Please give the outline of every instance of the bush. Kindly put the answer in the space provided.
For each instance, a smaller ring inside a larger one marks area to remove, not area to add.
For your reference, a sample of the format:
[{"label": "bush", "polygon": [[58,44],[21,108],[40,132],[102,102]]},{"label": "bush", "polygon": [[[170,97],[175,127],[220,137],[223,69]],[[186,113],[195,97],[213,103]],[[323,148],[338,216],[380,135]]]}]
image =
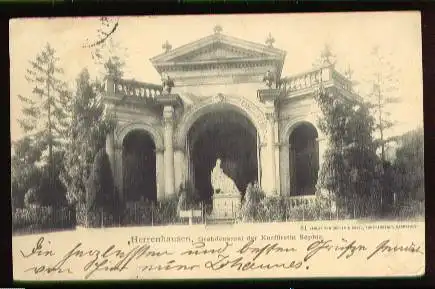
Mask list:
[{"label": "bush", "polygon": [[46,230],[61,229],[74,228],[76,224],[75,213],[74,208],[70,207],[63,207],[58,209],[54,209],[51,207],[39,207],[31,206],[31,207],[22,209],[18,208],[13,212],[12,221],[12,226],[14,232],[24,231],[35,232]]},{"label": "bush", "polygon": [[122,218],[122,225],[152,225],[153,204],[148,201],[138,201],[136,202],[131,202],[127,203]]},{"label": "bush", "polygon": [[396,216],[400,219],[409,219],[413,218],[424,217],[425,215],[425,202],[423,201],[411,201],[407,204],[396,208]]},{"label": "bush", "polygon": [[159,200],[153,207],[153,220],[154,224],[172,224],[178,221],[178,216],[177,212],[178,204],[179,200],[175,197],[172,197],[161,200]]},{"label": "bush", "polygon": [[198,192],[190,182],[187,182],[186,185],[181,185],[179,190],[177,210],[185,210],[196,209],[199,207],[200,199],[199,194]]},{"label": "bush", "polygon": [[261,210],[262,206],[261,202],[265,198],[265,194],[258,184],[257,182],[253,184],[248,184],[245,195],[242,205],[239,218],[244,222],[253,222],[261,220],[263,214]]},{"label": "bush", "polygon": [[41,204],[40,195],[39,197],[38,189],[36,188],[30,188],[27,192],[24,197],[24,206],[27,208],[29,208],[33,206],[40,206]]},{"label": "bush", "polygon": [[98,211],[102,209],[107,212],[113,212],[115,208],[115,199],[114,182],[109,160],[107,154],[103,148],[96,154],[89,178],[87,184],[87,203],[89,211]]}]

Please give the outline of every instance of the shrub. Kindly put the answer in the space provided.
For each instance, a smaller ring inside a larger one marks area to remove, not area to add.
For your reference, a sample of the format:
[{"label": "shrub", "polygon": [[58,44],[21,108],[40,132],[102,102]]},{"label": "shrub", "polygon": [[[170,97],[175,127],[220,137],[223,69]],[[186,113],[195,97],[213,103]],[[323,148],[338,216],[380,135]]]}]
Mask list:
[{"label": "shrub", "polygon": [[178,209],[177,211],[179,200],[175,197],[170,197],[157,201],[157,203],[152,207],[153,209],[153,223],[156,224],[172,224],[178,221],[178,213],[177,215]]},{"label": "shrub", "polygon": [[200,201],[199,193],[189,181],[185,185],[181,185],[179,190],[178,199],[178,206],[177,210],[187,210],[194,209],[198,208]]},{"label": "shrub", "polygon": [[148,225],[152,224],[153,204],[148,201],[139,201],[135,202],[131,202],[127,203],[122,218],[122,224],[127,225]]},{"label": "shrub", "polygon": [[27,208],[34,206],[40,206],[41,204],[40,195],[39,197],[38,189],[36,188],[30,188],[27,192],[24,197],[24,204],[26,208]]},{"label": "shrub", "polygon": [[278,195],[280,196],[269,196],[264,198],[261,202],[259,209],[259,221],[271,222],[280,221],[286,221],[286,200],[284,196]]},{"label": "shrub", "polygon": [[413,218],[424,217],[425,215],[425,205],[424,201],[416,201],[412,200],[414,201],[410,201],[406,204],[396,208],[396,216],[400,219],[409,219]]},{"label": "shrub", "polygon": [[109,160],[107,155],[104,149],[102,149],[96,154],[90,175],[87,184],[87,198],[88,210],[98,210],[102,209],[107,212],[111,212],[114,210],[115,200],[114,182]]},{"label": "shrub", "polygon": [[31,206],[31,207],[22,209],[18,208],[13,212],[12,221],[13,231],[16,232],[23,231],[36,232],[46,230],[61,229],[74,228],[76,224],[75,216],[75,212],[74,208],[70,207],[63,207],[58,209],[54,209],[51,207],[39,207]]},{"label": "shrub", "polygon": [[265,194],[258,184],[257,182],[253,184],[248,184],[245,195],[244,200],[242,204],[240,215],[240,219],[244,222],[250,222],[257,221],[261,220],[263,214],[261,210],[262,206],[261,202],[265,198]]}]

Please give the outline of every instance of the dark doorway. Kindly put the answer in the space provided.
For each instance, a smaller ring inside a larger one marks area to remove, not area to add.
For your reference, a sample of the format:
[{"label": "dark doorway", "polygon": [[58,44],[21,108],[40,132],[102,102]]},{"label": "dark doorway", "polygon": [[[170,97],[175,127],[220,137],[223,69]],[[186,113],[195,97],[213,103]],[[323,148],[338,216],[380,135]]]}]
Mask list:
[{"label": "dark doorway", "polygon": [[156,164],[155,145],[153,140],[147,132],[140,130],[131,131],[124,139],[123,144],[123,185],[125,200],[127,201],[138,201],[143,200],[156,201],[157,196],[156,183]]},{"label": "dark doorway", "polygon": [[190,172],[194,185],[198,192],[202,201],[211,202],[212,190],[210,175],[218,157],[222,162],[222,169],[229,177],[233,179],[243,196],[245,192],[247,185],[251,182],[257,181],[258,175],[257,152],[257,136],[256,129],[248,119],[239,113],[232,111],[219,111],[206,114],[199,119],[192,127],[189,132],[190,148]]},{"label": "dark doorway", "polygon": [[318,179],[319,163],[319,155],[317,138],[319,137],[316,129],[312,124],[304,123],[296,127],[290,136],[289,143],[290,141],[290,153],[289,151],[290,159],[289,161],[290,165],[291,177],[290,181],[291,185],[291,195],[310,195],[315,193],[315,187]]}]

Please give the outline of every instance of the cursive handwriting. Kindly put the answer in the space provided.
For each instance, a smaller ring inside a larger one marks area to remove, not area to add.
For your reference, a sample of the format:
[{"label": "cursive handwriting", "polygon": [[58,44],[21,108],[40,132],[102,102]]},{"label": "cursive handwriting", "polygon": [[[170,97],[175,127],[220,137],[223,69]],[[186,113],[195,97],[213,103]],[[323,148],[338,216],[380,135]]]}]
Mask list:
[{"label": "cursive handwriting", "polygon": [[243,254],[247,253],[251,253],[255,254],[253,260],[255,260],[262,255],[267,255],[271,253],[283,253],[294,252],[297,250],[294,248],[288,248],[280,247],[278,243],[270,244],[270,243],[260,247],[254,247],[253,245],[255,241],[254,240],[250,240],[239,249],[238,248],[237,253]]},{"label": "cursive handwriting", "polygon": [[219,255],[218,260],[212,261],[205,261],[205,268],[210,269],[214,271],[218,271],[227,268],[234,268],[238,271],[259,270],[271,270],[280,268],[287,269],[299,269],[303,263],[300,261],[291,261],[287,263],[283,262],[284,263],[257,263],[253,261],[245,261],[243,257],[239,257],[232,259],[227,255]]},{"label": "cursive handwriting", "polygon": [[209,249],[205,248],[206,245],[205,242],[200,241],[198,242],[193,243],[193,249],[189,249],[184,251],[179,254],[182,255],[187,255],[191,256],[194,255],[196,256],[201,255],[216,254],[220,254],[224,253],[227,249],[229,247],[233,244],[226,242],[225,241],[225,245],[221,247]]},{"label": "cursive handwriting", "polygon": [[[40,237],[34,247],[32,248],[30,253],[25,254],[21,249],[20,251],[21,255],[25,258],[28,258],[35,255],[38,256],[53,256],[56,254],[50,250],[45,250],[43,246],[44,244],[44,237]],[[50,243],[50,242],[51,241],[47,242]]]},{"label": "cursive handwriting", "polygon": [[196,264],[194,265],[176,264],[176,260],[170,260],[164,265],[147,265],[139,266],[139,268],[143,271],[141,272],[148,271],[168,271],[172,270],[181,271],[192,271],[192,270],[200,268],[200,266]]},{"label": "cursive handwriting", "polygon": [[413,243],[413,242],[409,245],[403,246],[405,245],[390,245],[390,240],[385,240],[378,244],[377,246],[373,252],[367,257],[367,261],[368,260],[377,255],[381,254],[385,252],[389,253],[392,252],[396,253],[397,252],[406,252],[414,254],[420,253],[418,254],[422,254],[424,253],[420,251],[421,247]]},{"label": "cursive handwriting", "polygon": [[307,247],[307,254],[304,259],[305,262],[317,254],[322,251],[330,251],[332,250],[340,252],[337,257],[339,260],[343,255],[347,259],[353,256],[356,252],[363,251],[367,250],[366,246],[362,245],[357,245],[355,240],[349,243],[344,239],[341,240],[347,244],[343,245],[333,245],[331,240],[319,240],[312,243]]}]

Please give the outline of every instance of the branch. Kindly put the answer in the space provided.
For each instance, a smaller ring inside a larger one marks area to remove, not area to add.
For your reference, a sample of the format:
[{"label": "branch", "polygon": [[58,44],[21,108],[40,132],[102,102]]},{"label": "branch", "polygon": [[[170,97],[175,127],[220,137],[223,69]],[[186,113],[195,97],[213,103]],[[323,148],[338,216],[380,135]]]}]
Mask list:
[{"label": "branch", "polygon": [[103,35],[103,37],[95,42],[88,45],[83,45],[84,48],[92,48],[99,45],[103,44],[116,30],[118,26],[118,21],[117,21],[109,32],[107,32],[101,31]]}]

